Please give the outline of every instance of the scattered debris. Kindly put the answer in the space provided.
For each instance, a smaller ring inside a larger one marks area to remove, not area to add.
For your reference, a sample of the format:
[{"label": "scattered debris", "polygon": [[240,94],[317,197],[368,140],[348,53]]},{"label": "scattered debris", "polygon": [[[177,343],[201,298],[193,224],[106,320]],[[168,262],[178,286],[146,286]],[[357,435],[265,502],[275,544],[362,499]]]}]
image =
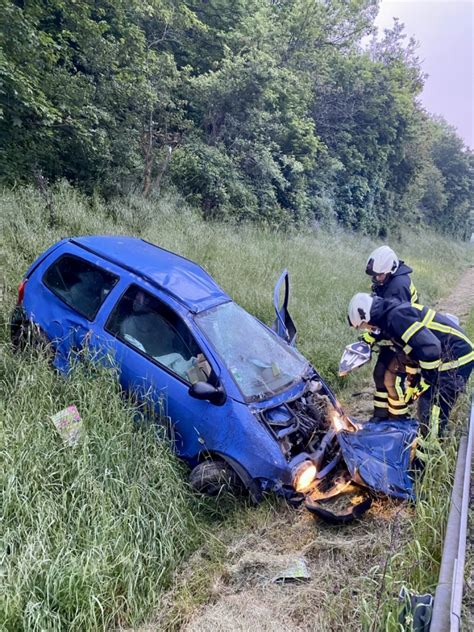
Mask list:
[{"label": "scattered debris", "polygon": [[273,554],[265,550],[260,551],[250,550],[242,555],[237,563],[228,567],[228,583],[242,589],[251,585],[265,586],[271,583],[280,584],[302,581],[311,579],[311,574],[306,559],[296,551],[289,554]]},{"label": "scattered debris", "polygon": [[76,406],[72,405],[49,417],[52,421],[63,441],[68,446],[76,446],[82,437],[83,427],[82,420]]},{"label": "scattered debris", "polygon": [[399,601],[403,606],[399,618],[400,625],[405,629],[409,626],[414,632],[429,632],[432,617],[433,601],[432,595],[428,593],[419,595],[409,590],[403,585],[399,597]]},{"label": "scattered debris", "polygon": [[295,558],[293,563],[283,569],[272,578],[272,583],[283,583],[299,581],[303,581],[311,579],[311,573],[304,557]]}]

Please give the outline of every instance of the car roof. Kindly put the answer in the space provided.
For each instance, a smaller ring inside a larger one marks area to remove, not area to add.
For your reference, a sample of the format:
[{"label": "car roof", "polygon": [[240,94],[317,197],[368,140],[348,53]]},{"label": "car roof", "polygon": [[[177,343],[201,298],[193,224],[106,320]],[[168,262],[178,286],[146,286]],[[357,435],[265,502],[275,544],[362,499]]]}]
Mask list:
[{"label": "car roof", "polygon": [[124,236],[85,236],[70,239],[69,241],[133,273],[154,285],[168,294],[192,312],[198,313],[222,303],[229,302],[231,299],[201,266],[181,256],[159,247],[142,239]]}]

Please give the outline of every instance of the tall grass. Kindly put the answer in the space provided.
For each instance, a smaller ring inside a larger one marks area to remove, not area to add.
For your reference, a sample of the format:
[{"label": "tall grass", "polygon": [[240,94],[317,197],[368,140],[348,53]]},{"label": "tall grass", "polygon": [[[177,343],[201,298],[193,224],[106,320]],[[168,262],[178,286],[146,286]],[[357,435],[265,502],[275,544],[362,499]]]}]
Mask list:
[{"label": "tall grass", "polygon": [[[0,336],[0,391],[2,482],[1,566],[4,571],[0,618],[8,630],[82,630],[103,629],[140,620],[158,600],[176,563],[192,551],[210,523],[187,487],[185,469],[162,442],[157,442],[153,432],[133,430],[134,411],[125,405],[117,394],[113,372],[81,365],[67,381],[50,371],[45,360],[32,354],[16,358],[9,348],[7,323],[19,280],[34,258],[61,237],[85,234],[127,234],[139,236],[191,258],[204,266],[233,298],[268,324],[273,320],[272,288],[282,268],[290,269],[292,288],[290,308],[299,330],[299,348],[338,389],[337,366],[343,346],[355,336],[346,325],[346,308],[352,293],[369,288],[363,272],[367,255],[379,244],[368,238],[335,230],[279,233],[252,225],[208,224],[176,197],[147,201],[137,197],[105,204],[101,200],[85,198],[69,186],[60,185],[47,201],[31,187],[0,193],[0,267],[1,271]],[[410,234],[393,246],[415,269],[414,279],[424,302],[432,303],[452,283],[467,264],[468,247],[429,233]],[[74,402],[85,421],[86,437],[76,449],[63,447],[48,416]],[[348,381],[351,390],[365,379],[363,372]]]},{"label": "tall grass", "polygon": [[[2,570],[6,593],[1,603],[0,619],[7,630],[80,630],[101,629],[123,622],[132,622],[142,617],[166,585],[177,562],[192,547],[199,530],[194,516],[198,505],[185,484],[182,468],[165,443],[158,441],[152,429],[134,430],[133,411],[119,398],[114,372],[85,365],[78,366],[70,380],[61,379],[52,372],[44,359],[37,357],[16,358],[4,350],[0,357],[0,416],[2,420],[1,453],[4,475],[2,495]],[[71,404],[77,404],[85,426],[85,436],[77,447],[65,447],[49,416]]]}]

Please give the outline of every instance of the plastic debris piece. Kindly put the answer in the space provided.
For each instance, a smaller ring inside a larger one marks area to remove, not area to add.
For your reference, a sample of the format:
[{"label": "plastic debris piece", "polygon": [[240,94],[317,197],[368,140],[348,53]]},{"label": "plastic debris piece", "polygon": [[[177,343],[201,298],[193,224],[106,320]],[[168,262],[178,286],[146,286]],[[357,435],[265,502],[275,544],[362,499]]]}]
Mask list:
[{"label": "plastic debris piece", "polygon": [[79,413],[75,405],[71,405],[55,414],[50,417],[56,429],[64,442],[68,446],[76,446],[82,437],[83,429],[83,423]]},{"label": "plastic debris piece", "polygon": [[327,499],[314,500],[307,500],[305,506],[311,513],[328,524],[337,525],[348,524],[360,518],[372,505],[372,498],[367,495],[365,496],[359,493],[353,494],[343,493]]},{"label": "plastic debris piece", "polygon": [[272,583],[282,583],[304,581],[311,579],[311,574],[307,565],[306,560],[302,557],[295,559],[293,563],[284,568],[275,575],[272,579]]},{"label": "plastic debris piece", "polygon": [[371,348],[366,342],[356,342],[346,346],[339,365],[339,370],[338,374],[342,377],[370,361],[371,357]]},{"label": "plastic debris piece", "polygon": [[422,594],[418,594],[402,586],[399,596],[399,600],[402,605],[401,611],[399,615],[399,622],[403,627],[403,629],[410,629],[414,632],[429,632],[432,616],[434,599],[432,595],[428,593]]}]

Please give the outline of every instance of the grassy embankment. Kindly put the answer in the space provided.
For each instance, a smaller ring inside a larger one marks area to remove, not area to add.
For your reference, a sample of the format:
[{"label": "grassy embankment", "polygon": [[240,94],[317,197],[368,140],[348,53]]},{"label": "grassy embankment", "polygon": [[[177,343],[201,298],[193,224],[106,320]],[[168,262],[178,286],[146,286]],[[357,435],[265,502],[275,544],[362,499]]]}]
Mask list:
[{"label": "grassy embankment", "polygon": [[[186,486],[185,468],[147,433],[132,432],[132,412],[123,405],[117,394],[112,375],[83,368],[66,382],[48,370],[43,360],[34,356],[14,357],[9,350],[7,321],[21,275],[36,256],[62,236],[92,233],[118,233],[138,235],[201,263],[238,302],[267,323],[273,321],[271,291],[281,269],[289,267],[292,285],[291,311],[299,329],[299,347],[337,389],[342,387],[335,375],[341,350],[354,336],[346,325],[346,306],[353,292],[369,287],[363,272],[366,256],[377,243],[369,239],[335,230],[330,233],[312,230],[283,234],[248,226],[207,224],[178,201],[146,202],[138,198],[106,205],[85,199],[66,186],[54,192],[49,205],[32,188],[2,193],[0,222],[2,269],[0,374],[2,433],[0,438],[3,464],[2,541],[5,591],[0,616],[8,629],[91,629],[138,622],[157,602],[178,562],[190,554],[215,526],[216,514],[209,511],[214,505],[193,498]],[[466,264],[467,247],[428,233],[408,237],[395,247],[416,270],[415,281],[425,301],[431,303],[451,286]],[[63,447],[47,417],[72,402],[78,406],[88,431],[84,443],[74,451]],[[367,379],[367,371],[351,378],[349,388],[354,391]],[[265,520],[265,507],[253,518]],[[196,600],[205,599],[205,586]]]}]

